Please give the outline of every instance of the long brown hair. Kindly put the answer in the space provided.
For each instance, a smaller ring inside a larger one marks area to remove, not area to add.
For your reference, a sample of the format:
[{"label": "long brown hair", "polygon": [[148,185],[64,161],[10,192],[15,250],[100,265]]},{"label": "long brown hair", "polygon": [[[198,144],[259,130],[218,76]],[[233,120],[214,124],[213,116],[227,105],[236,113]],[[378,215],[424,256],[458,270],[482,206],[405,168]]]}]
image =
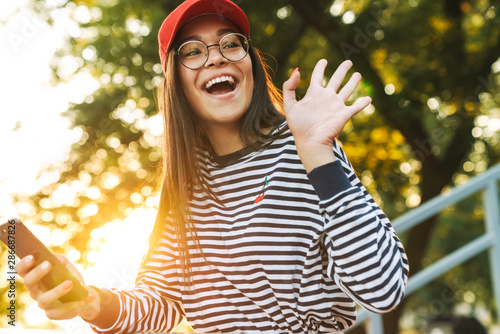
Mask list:
[{"label": "long brown hair", "polygon": [[[162,84],[158,90],[158,107],[164,118],[164,138],[163,177],[160,198],[159,208],[154,227],[149,240],[149,249],[143,260],[143,266],[151,255],[160,238],[169,215],[175,232],[185,282],[190,282],[190,262],[187,231],[193,236],[197,245],[195,225],[190,216],[189,202],[192,197],[194,188],[198,187],[207,191],[211,196],[215,197],[208,188],[198,167],[197,156],[197,150],[211,150],[210,144],[203,132],[199,121],[192,110],[179,84],[179,77],[177,66],[182,66],[177,62],[172,48],[168,54],[166,66],[166,74]],[[263,129],[275,128],[285,120],[282,110],[282,98],[281,93],[272,82],[267,66],[258,51],[250,44],[249,55],[251,57],[254,82],[252,101],[242,120],[240,130],[240,136],[245,145],[255,150],[259,149],[261,145],[273,139],[273,134],[264,133]]]}]

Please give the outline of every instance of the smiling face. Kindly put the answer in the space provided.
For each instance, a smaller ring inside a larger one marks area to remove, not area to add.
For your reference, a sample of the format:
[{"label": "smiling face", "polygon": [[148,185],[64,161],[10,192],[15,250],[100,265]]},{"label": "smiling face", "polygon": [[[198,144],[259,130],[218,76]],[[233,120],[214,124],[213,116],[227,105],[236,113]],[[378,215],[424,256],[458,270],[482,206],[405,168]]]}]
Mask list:
[{"label": "smiling face", "polygon": [[[200,121],[210,141],[214,144],[214,140],[220,142],[225,139],[220,136],[226,136],[226,139],[234,139],[234,134],[239,134],[239,126],[242,118],[249,106],[252,98],[253,88],[252,62],[249,55],[237,62],[231,62],[222,56],[217,46],[211,46],[209,50],[209,57],[205,65],[198,69],[189,69],[182,65],[177,58],[177,63],[182,89],[193,111]],[[207,45],[218,44],[222,36],[232,32],[239,32],[231,22],[218,16],[212,15],[205,15],[192,20],[183,27],[178,36],[179,45],[187,41],[195,40],[202,41]]]}]

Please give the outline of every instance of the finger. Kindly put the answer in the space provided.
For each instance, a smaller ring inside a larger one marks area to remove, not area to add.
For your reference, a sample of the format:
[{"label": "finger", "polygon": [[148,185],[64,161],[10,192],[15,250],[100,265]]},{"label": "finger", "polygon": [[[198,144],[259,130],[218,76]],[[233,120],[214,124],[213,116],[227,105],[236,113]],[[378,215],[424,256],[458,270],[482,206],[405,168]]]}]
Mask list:
[{"label": "finger", "polygon": [[367,107],[372,101],[373,100],[369,97],[364,97],[359,99],[354,103],[354,104],[348,107],[349,112],[351,112],[352,116],[353,116],[359,112]]},{"label": "finger", "polygon": [[344,101],[344,103],[348,100],[361,80],[361,75],[357,72],[352,75],[350,79],[347,83],[340,91],[338,94],[340,98]]},{"label": "finger", "polygon": [[71,319],[79,315],[82,310],[88,306],[86,299],[82,301],[78,301],[66,303],[62,303],[54,306],[44,311],[46,315],[49,319],[56,320],[60,320]]},{"label": "finger", "polygon": [[314,85],[318,85],[322,86],[324,77],[324,73],[328,62],[327,61],[326,59],[322,59],[317,62],[317,63],[313,71],[311,78],[311,83],[310,81],[311,86]]},{"label": "finger", "polygon": [[344,80],[347,73],[352,66],[354,64],[349,60],[347,60],[342,63],[339,66],[335,72],[332,76],[326,88],[330,88],[337,92],[341,85]]},{"label": "finger", "polygon": [[63,296],[71,290],[73,286],[73,282],[71,280],[67,280],[62,283],[54,288],[40,295],[38,299],[38,306],[42,309],[46,310],[51,308],[55,304],[59,303],[59,298]]},{"label": "finger", "polygon": [[41,279],[51,270],[52,266],[49,261],[43,261],[40,265],[36,266],[33,270],[29,271],[24,277],[24,283],[30,292],[31,296],[35,298],[39,291],[38,287]]},{"label": "finger", "polygon": [[297,68],[296,68],[289,79],[283,83],[283,107],[285,111],[289,109],[291,106],[297,102],[296,98],[296,94],[295,91],[300,81],[300,73]]},{"label": "finger", "polygon": [[31,269],[31,268],[34,264],[34,258],[32,255],[28,255],[22,259],[17,263],[15,267],[15,271],[21,276],[24,277]]}]

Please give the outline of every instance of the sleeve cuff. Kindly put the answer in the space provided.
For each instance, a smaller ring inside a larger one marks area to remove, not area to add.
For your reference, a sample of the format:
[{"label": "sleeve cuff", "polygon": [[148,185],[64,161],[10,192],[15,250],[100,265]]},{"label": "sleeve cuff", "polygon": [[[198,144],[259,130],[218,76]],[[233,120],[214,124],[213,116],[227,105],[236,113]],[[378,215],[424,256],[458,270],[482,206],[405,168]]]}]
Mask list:
[{"label": "sleeve cuff", "polygon": [[321,200],[325,200],[334,196],[348,189],[352,186],[343,169],[340,161],[338,160],[313,169],[308,175],[308,177],[317,194]]}]

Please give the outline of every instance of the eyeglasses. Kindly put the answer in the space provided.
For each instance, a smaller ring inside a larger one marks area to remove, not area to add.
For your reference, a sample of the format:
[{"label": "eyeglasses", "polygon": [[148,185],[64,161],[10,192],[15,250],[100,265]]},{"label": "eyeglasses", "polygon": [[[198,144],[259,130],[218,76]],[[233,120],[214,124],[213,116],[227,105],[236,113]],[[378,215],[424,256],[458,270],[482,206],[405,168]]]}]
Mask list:
[{"label": "eyeglasses", "polygon": [[188,41],[182,44],[175,53],[179,56],[180,61],[187,69],[198,69],[205,65],[209,56],[209,47],[218,46],[219,51],[224,58],[232,62],[236,62],[245,58],[249,50],[249,38],[239,33],[230,33],[221,37],[218,44],[207,45],[207,44],[201,41]]}]

